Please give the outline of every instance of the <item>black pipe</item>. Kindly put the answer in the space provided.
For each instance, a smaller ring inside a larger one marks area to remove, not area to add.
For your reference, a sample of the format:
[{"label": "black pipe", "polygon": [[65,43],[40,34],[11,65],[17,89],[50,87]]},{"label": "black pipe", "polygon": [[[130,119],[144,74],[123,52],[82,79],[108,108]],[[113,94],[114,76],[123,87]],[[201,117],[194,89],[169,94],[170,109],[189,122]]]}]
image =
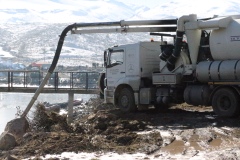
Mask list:
[{"label": "black pipe", "polygon": [[21,117],[25,117],[38,97],[38,96],[41,92],[45,85],[49,79],[55,68],[59,59],[59,58],[64,41],[64,39],[67,33],[75,27],[76,27],[76,24],[72,24],[72,25],[67,26],[62,32],[59,39],[56,51],[51,65],[46,75],[41,83],[39,87],[36,91],[34,95],[26,108],[21,116]]},{"label": "black pipe", "polygon": [[165,61],[170,57],[173,52],[174,46],[172,45],[161,45],[161,51],[162,51],[159,57],[160,57],[161,60]]},{"label": "black pipe", "polygon": [[64,41],[64,39],[67,33],[75,27],[76,27],[76,23],[73,24],[68,26],[62,31],[62,32],[59,39],[56,51],[51,65],[48,71],[48,72],[52,74],[56,66],[59,59],[59,58],[62,48]]},{"label": "black pipe", "polygon": [[174,51],[172,55],[167,59],[167,67],[169,71],[170,71],[174,70],[175,66],[175,63],[179,56],[181,51],[183,36],[184,32],[182,31],[177,31],[176,39],[175,44]]}]

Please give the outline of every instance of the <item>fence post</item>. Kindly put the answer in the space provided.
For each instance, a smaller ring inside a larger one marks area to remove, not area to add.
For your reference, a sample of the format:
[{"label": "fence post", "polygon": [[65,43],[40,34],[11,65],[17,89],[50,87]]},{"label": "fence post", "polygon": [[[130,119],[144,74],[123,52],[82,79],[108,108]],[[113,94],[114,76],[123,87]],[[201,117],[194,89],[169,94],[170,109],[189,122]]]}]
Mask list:
[{"label": "fence post", "polygon": [[68,115],[67,120],[68,124],[71,124],[73,121],[73,104],[74,94],[71,90],[68,94]]},{"label": "fence post", "polygon": [[40,86],[41,82],[41,73],[39,69],[38,79],[38,83]]},{"label": "fence post", "polygon": [[11,89],[13,86],[13,72],[11,72]]},{"label": "fence post", "polygon": [[24,83],[23,86],[26,87],[26,72],[22,72],[24,73],[24,77],[23,82]]},{"label": "fence post", "polygon": [[54,85],[56,91],[58,88],[58,72],[54,72]]},{"label": "fence post", "polygon": [[6,72],[8,73],[8,92],[10,89],[10,82],[11,84],[10,79],[10,71]]},{"label": "fence post", "polygon": [[73,72],[70,72],[70,88],[73,88]]},{"label": "fence post", "polygon": [[86,72],[86,90],[88,90],[88,72]]}]

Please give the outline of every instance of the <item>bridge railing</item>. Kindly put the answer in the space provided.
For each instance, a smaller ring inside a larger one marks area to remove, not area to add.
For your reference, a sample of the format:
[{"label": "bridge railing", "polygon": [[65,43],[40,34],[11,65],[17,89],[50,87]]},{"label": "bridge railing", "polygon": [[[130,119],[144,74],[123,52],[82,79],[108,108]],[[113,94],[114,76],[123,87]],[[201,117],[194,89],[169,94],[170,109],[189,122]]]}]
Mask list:
[{"label": "bridge railing", "polygon": [[[57,90],[58,89],[64,88],[73,89],[96,89],[98,88],[97,84],[99,73],[97,72],[89,72],[67,71],[65,72],[53,72],[47,83],[44,88],[53,88]],[[5,87],[12,88],[16,87],[21,88],[38,87],[41,83],[47,72],[40,71],[34,70],[0,70],[0,87]]]}]

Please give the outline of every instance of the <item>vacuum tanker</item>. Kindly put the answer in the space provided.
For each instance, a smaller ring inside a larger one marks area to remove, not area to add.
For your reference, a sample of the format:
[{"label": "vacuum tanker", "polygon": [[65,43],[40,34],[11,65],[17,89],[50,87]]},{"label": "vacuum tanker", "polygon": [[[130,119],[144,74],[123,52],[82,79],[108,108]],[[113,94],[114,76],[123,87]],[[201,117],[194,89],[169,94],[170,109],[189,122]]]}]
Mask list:
[{"label": "vacuum tanker", "polygon": [[240,114],[240,24],[240,16],[218,16],[206,19],[198,19],[196,14],[182,16],[176,20],[176,34],[170,36],[174,38],[173,44],[165,41],[157,41],[141,42],[117,46],[105,50],[104,55],[104,62],[106,69],[106,73],[102,74],[99,81],[101,92],[104,96],[105,103],[111,103],[122,109],[123,111],[130,112],[134,111],[141,107],[149,107],[153,106],[159,110],[163,110],[171,103],[181,103],[185,102],[193,105],[212,106],[214,111],[217,115],[226,117],[235,116]]}]

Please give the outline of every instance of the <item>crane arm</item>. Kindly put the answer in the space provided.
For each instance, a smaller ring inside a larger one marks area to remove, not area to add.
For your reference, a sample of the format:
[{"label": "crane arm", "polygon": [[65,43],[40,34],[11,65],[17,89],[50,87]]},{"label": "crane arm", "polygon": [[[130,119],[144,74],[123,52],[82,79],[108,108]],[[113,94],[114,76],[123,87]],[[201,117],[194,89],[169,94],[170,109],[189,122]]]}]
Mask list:
[{"label": "crane arm", "polygon": [[75,25],[76,27],[71,30],[71,34],[82,34],[101,33],[118,33],[137,32],[175,32],[177,28],[176,26],[177,24],[177,19],[168,19],[164,20],[148,20],[128,21],[124,21],[124,20],[117,22],[109,22],[89,23],[76,23]]}]

